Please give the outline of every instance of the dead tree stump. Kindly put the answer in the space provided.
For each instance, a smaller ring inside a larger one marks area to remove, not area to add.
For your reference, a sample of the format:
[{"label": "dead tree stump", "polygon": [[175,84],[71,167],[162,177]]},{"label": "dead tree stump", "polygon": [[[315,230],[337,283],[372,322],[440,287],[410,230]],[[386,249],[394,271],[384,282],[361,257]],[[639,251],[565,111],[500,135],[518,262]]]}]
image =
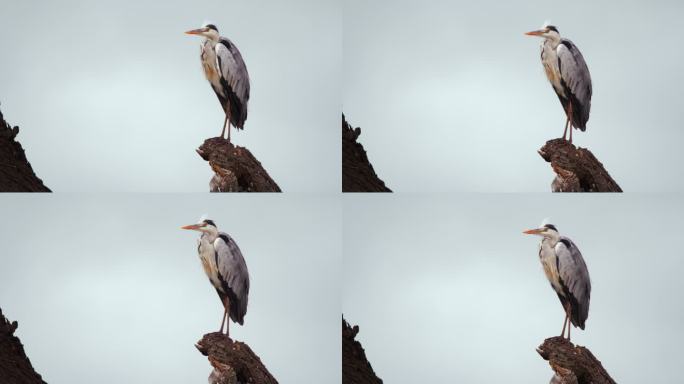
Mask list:
[{"label": "dead tree stump", "polygon": [[343,362],[342,373],[343,377],[342,384],[382,384],[382,380],[377,377],[366,357],[365,352],[361,344],[355,338],[359,331],[359,326],[352,327],[343,318],[342,323],[342,352]]},{"label": "dead tree stump", "polygon": [[0,308],[0,383],[25,384],[45,384],[41,376],[34,369],[24,350],[23,346],[18,338],[14,334],[18,326],[16,321],[10,323],[9,320],[5,318]]},{"label": "dead tree stump", "polygon": [[576,147],[564,139],[560,138],[548,141],[538,152],[545,161],[549,162],[556,175],[552,183],[552,192],[622,192],[621,188],[612,178],[598,160],[588,149]]},{"label": "dead tree stump", "polygon": [[368,159],[366,152],[361,144],[357,142],[358,137],[361,131],[358,127],[354,129],[347,123],[343,114],[342,119],[342,170],[343,174],[342,185],[342,192],[392,192],[377,175]]},{"label": "dead tree stump", "polygon": [[210,182],[210,192],[281,192],[280,188],[249,150],[243,147],[235,146],[227,140],[219,137],[206,139],[197,151],[201,158],[208,162],[214,174]]},{"label": "dead tree stump", "polygon": [[615,381],[611,378],[598,359],[585,347],[576,346],[567,340],[561,337],[554,337],[546,339],[536,350],[543,359],[548,361],[555,374],[551,379],[551,383],[556,384],[615,384]]},{"label": "dead tree stump", "polygon": [[19,132],[19,126],[11,127],[5,120],[0,111],[0,192],[51,192],[36,175],[33,170],[20,143],[15,139]]},{"label": "dead tree stump", "polygon": [[224,334],[216,332],[204,335],[202,339],[195,346],[203,355],[208,357],[209,362],[213,368],[209,378],[210,384],[236,384],[241,383],[264,384],[277,384],[276,380],[262,363],[260,359],[251,349],[247,344],[240,342],[234,341]]}]

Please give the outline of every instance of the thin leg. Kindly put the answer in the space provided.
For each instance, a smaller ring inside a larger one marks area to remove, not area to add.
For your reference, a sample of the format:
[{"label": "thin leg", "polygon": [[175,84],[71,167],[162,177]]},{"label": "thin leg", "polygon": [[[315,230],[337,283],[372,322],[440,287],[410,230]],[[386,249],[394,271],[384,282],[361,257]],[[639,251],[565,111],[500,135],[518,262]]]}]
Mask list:
[{"label": "thin leg", "polygon": [[[227,126],[228,130],[228,137],[227,137],[229,144],[230,142],[230,136],[231,130],[230,125],[231,127],[230,118],[231,120],[230,112],[230,108],[229,106],[228,111],[226,114],[226,121],[228,122]],[[222,137],[223,139],[223,134]]]},{"label": "thin leg", "polygon": [[572,327],[571,325],[570,318],[568,318],[568,339],[566,340],[570,341],[570,331]]},{"label": "thin leg", "polygon": [[566,120],[566,122],[564,132],[563,139],[566,140],[566,136],[568,128],[568,125],[570,121],[570,120],[569,116]]},{"label": "thin leg", "polygon": [[229,331],[230,317],[229,318],[230,303],[229,298],[226,296],[224,300],[224,307],[226,315],[223,317],[227,320],[225,321],[226,325],[226,333],[227,337],[229,335]]},{"label": "thin leg", "polygon": [[223,332],[224,323],[226,322],[226,318],[227,316],[228,310],[224,308],[224,313],[220,328],[220,333],[224,333]]},{"label": "thin leg", "polygon": [[569,111],[568,118],[570,122],[569,126],[570,132],[570,136],[569,143],[572,144],[572,135],[573,131],[572,118],[573,113],[572,104],[569,104]]},{"label": "thin leg", "polygon": [[225,132],[226,128],[226,124],[228,121],[228,114],[226,114],[225,118],[222,132],[220,137],[223,139]]},{"label": "thin leg", "polygon": [[561,338],[564,338],[565,334],[566,325],[568,321],[568,316],[566,311],[566,315],[564,320],[563,327],[561,335]]}]

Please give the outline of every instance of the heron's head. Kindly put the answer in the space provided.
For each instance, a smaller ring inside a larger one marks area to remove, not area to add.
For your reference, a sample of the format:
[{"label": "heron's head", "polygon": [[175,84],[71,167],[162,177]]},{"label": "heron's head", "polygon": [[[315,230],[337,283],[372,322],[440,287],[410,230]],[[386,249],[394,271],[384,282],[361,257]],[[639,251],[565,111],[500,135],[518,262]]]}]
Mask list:
[{"label": "heron's head", "polygon": [[556,227],[552,224],[543,224],[541,227],[524,231],[523,234],[528,234],[537,235],[542,237],[551,239],[555,239],[560,237]]},{"label": "heron's head", "polygon": [[206,24],[201,28],[192,30],[184,32],[187,34],[203,36],[208,39],[215,41],[219,41],[219,34],[217,28],[214,24]]},{"label": "heron's head", "polygon": [[180,228],[182,229],[189,230],[193,230],[201,232],[210,234],[214,234],[218,233],[218,229],[213,221],[209,219],[202,219],[197,224],[187,225]]},{"label": "heron's head", "polygon": [[548,40],[556,41],[560,41],[560,35],[557,28],[552,25],[544,25],[541,29],[525,33],[526,35],[531,36],[538,36]]}]

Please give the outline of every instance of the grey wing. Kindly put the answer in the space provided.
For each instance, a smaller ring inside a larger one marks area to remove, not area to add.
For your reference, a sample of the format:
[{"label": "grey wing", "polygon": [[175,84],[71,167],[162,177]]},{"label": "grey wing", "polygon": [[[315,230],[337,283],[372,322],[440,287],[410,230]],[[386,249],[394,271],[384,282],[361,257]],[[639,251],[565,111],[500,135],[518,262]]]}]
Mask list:
[{"label": "grey wing", "polygon": [[245,107],[247,106],[250,93],[250,81],[246,66],[241,54],[235,45],[229,40],[225,38],[221,38],[218,45],[216,43],[216,53],[218,64],[222,77]]},{"label": "grey wing", "polygon": [[227,234],[221,232],[218,238],[214,241],[214,245],[216,252],[216,264],[223,283],[224,294],[228,295],[231,301],[230,306],[231,318],[242,325],[247,309],[249,289],[249,276],[245,260],[239,248],[233,239]]},{"label": "grey wing", "polygon": [[570,40],[562,39],[556,50],[562,80],[571,93],[569,96],[573,102],[577,114],[575,124],[579,128],[585,128],[590,113],[592,92],[592,83],[588,67],[580,51]]},{"label": "grey wing", "polygon": [[587,267],[581,253],[577,247],[569,238],[561,237],[561,241],[559,241],[555,248],[557,259],[559,275],[567,294],[570,295],[569,299],[573,310],[571,322],[584,330],[584,324],[588,316],[591,287],[590,279]]}]

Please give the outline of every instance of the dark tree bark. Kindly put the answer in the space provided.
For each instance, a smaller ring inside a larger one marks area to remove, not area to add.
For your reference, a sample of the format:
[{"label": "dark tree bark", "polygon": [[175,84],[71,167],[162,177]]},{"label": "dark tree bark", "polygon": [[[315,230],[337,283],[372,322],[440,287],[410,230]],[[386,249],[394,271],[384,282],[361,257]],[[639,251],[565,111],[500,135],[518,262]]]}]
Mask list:
[{"label": "dark tree bark", "polygon": [[247,344],[240,342],[234,341],[223,334],[217,332],[204,335],[202,339],[196,344],[196,348],[205,356],[207,356],[210,363],[214,369],[209,377],[209,382],[213,384],[236,384],[241,383],[264,384],[277,384],[276,380],[269,372],[258,357]]},{"label": "dark tree bark", "polygon": [[15,384],[45,384],[40,375],[36,373],[30,361],[26,355],[23,346],[18,338],[13,334],[18,326],[16,321],[10,323],[4,316],[0,308],[0,383]]},{"label": "dark tree bark", "polygon": [[342,117],[342,168],[343,173],[342,188],[342,192],[392,192],[377,175],[368,159],[366,152],[361,144],[357,142],[358,137],[361,131],[358,127],[354,129],[346,122],[344,114]]},{"label": "dark tree bark", "polygon": [[1,111],[0,114],[0,192],[51,192],[36,175],[27,159],[24,151],[20,143],[15,139],[19,132],[19,126],[11,127],[4,119]]},{"label": "dark tree bark", "polygon": [[561,337],[554,337],[546,339],[536,350],[543,359],[548,361],[555,374],[550,382],[554,384],[615,384],[615,382],[609,375],[603,367],[600,361],[585,347],[576,346],[567,340]]},{"label": "dark tree bark", "polygon": [[215,173],[210,182],[210,192],[281,192],[280,188],[249,150],[243,147],[235,146],[227,140],[219,137],[215,137],[206,140],[196,151],[207,162]]},{"label": "dark tree bark", "polygon": [[588,149],[577,147],[561,138],[548,141],[538,152],[544,160],[550,163],[552,168],[556,174],[556,177],[552,183],[552,192],[623,192],[619,186],[612,178],[598,160]]},{"label": "dark tree bark", "polygon": [[355,338],[359,331],[359,326],[352,327],[342,318],[342,350],[343,366],[342,370],[343,380],[343,384],[382,384],[382,380],[377,377],[366,357],[365,352],[361,344]]}]

